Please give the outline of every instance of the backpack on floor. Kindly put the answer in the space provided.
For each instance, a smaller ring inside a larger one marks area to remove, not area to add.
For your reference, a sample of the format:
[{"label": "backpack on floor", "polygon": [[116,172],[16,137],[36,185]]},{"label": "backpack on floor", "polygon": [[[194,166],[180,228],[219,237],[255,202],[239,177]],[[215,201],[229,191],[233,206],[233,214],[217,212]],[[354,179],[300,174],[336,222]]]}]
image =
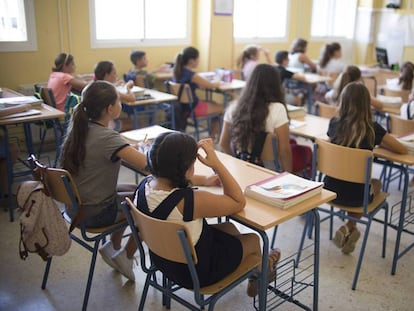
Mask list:
[{"label": "backpack on floor", "polygon": [[17,203],[21,210],[20,223],[21,234],[19,245],[20,257],[23,261],[28,257],[29,253],[36,253],[46,261],[49,257],[57,255],[59,256],[65,254],[69,249],[71,244],[71,240],[68,229],[60,211],[55,202],[49,195],[45,185],[40,181],[25,181],[20,186],[17,195]]}]

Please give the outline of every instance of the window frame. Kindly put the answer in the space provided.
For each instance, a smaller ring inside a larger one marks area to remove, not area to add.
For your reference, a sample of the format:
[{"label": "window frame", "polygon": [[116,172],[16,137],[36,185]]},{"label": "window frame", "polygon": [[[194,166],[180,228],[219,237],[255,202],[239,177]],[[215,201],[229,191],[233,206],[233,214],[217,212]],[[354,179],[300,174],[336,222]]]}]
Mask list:
[{"label": "window frame", "polygon": [[[289,36],[289,19],[290,18],[286,18],[286,28],[285,35],[282,37],[260,37],[242,38],[238,38],[234,36],[234,29],[233,32],[233,38],[235,43],[238,44],[245,44],[272,43],[277,43],[288,42]],[[287,4],[287,9],[286,16],[290,17],[289,16],[289,15],[291,11],[291,1],[287,0],[286,0]]]},{"label": "window frame", "polygon": [[[312,35],[312,22],[314,17],[313,14],[313,7],[314,1],[312,1],[312,9],[310,26],[309,31],[310,36],[310,40],[315,41],[333,41],[350,40],[354,40],[355,36],[356,23],[357,19],[358,5],[358,0],[354,0],[355,2],[354,22],[352,35],[351,37],[343,36],[326,35],[322,36],[318,36]],[[330,24],[332,24],[333,17],[332,19],[331,17]],[[339,0],[334,0],[337,1]]]},{"label": "window frame", "polygon": [[182,45],[186,45],[190,44],[192,35],[192,21],[191,17],[192,7],[192,0],[187,0],[187,37],[182,39],[125,39],[98,40],[96,37],[96,31],[95,22],[96,18],[95,13],[95,1],[99,0],[89,0],[89,15],[90,37],[90,42],[91,48],[127,48],[139,46],[167,46]]},{"label": "window frame", "polygon": [[35,17],[34,4],[34,0],[23,0],[25,13],[27,37],[27,41],[0,41],[0,52],[16,52],[33,51],[37,51],[37,37]]}]

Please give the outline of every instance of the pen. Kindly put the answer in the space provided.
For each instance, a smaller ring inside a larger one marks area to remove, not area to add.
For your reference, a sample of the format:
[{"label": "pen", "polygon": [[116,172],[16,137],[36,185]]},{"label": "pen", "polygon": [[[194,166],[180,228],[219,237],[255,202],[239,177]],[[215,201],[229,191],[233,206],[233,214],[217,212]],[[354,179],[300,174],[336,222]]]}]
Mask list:
[{"label": "pen", "polygon": [[144,144],[146,142],[148,135],[148,133],[146,133],[143,140]]}]

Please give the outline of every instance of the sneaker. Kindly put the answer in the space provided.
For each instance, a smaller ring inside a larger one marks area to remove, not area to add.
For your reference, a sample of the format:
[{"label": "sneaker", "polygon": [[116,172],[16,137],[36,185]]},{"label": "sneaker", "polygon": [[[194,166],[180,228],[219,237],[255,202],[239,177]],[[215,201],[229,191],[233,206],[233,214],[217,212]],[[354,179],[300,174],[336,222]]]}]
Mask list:
[{"label": "sneaker", "polygon": [[133,269],[133,259],[131,259],[127,258],[127,255],[125,249],[121,249],[112,256],[112,259],[118,267],[118,271],[131,281],[135,281],[135,275]]},{"label": "sneaker", "polygon": [[112,256],[118,251],[114,249],[111,241],[108,241],[99,249],[99,253],[101,254],[103,260],[110,266],[114,269],[119,271],[119,269],[116,263],[112,260]]},{"label": "sneaker", "polygon": [[349,235],[346,240],[344,246],[343,245],[342,251],[344,254],[348,254],[354,251],[356,243],[359,239],[361,234],[359,230],[356,228],[354,228]]},{"label": "sneaker", "polygon": [[348,226],[344,225],[343,225],[336,231],[335,236],[333,240],[334,244],[339,248],[343,248],[347,239],[350,234],[350,232]]}]

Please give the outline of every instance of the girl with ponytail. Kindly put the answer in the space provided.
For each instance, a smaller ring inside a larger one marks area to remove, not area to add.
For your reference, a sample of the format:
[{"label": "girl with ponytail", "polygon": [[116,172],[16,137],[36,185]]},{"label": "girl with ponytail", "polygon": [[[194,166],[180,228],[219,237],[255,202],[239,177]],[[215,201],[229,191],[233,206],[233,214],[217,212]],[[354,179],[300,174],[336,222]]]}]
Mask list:
[{"label": "girl with ponytail", "polygon": [[343,63],[339,60],[342,56],[341,45],[336,42],[325,45],[323,52],[322,57],[319,63],[318,71],[325,74],[336,73],[338,74],[343,71],[344,67],[345,67]]},{"label": "girl with ponytail", "polygon": [[[127,143],[118,132],[108,128],[109,123],[120,116],[121,104],[117,90],[111,83],[104,81],[94,81],[84,90],[81,103],[76,107],[71,119],[66,137],[62,147],[61,166],[70,172],[78,188],[84,210],[81,221],[87,227],[105,227],[121,221],[124,217],[120,203],[126,195],[132,195],[136,185],[117,185],[119,171],[121,163],[121,159],[144,171],[146,166],[146,160],[145,156]],[[129,239],[125,247],[121,247],[121,241],[124,231],[119,231],[112,234],[111,239],[101,247],[100,252],[105,262],[120,272],[129,279],[134,281],[135,277],[133,272],[132,259],[136,249],[136,245],[133,239]],[[66,212],[73,220],[77,213],[72,206],[66,206]]]}]

